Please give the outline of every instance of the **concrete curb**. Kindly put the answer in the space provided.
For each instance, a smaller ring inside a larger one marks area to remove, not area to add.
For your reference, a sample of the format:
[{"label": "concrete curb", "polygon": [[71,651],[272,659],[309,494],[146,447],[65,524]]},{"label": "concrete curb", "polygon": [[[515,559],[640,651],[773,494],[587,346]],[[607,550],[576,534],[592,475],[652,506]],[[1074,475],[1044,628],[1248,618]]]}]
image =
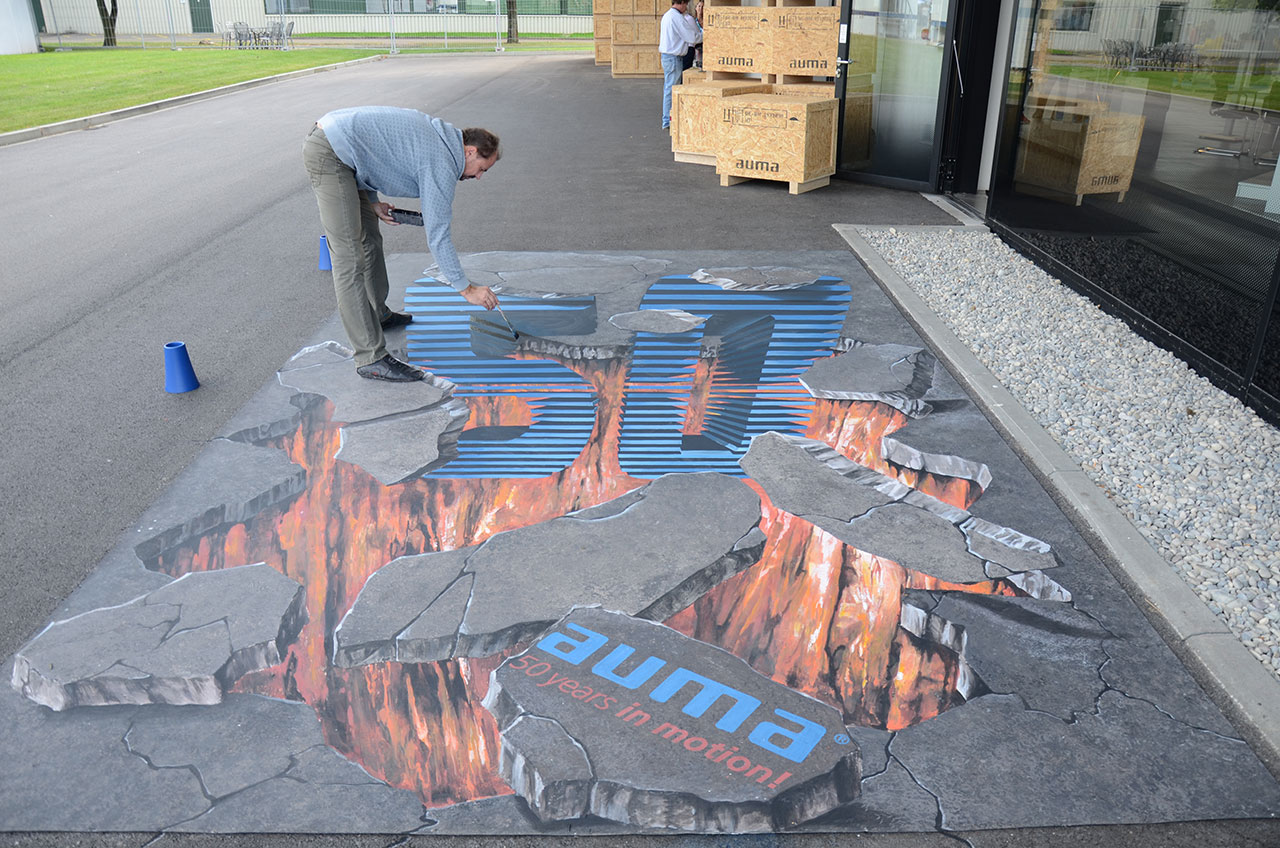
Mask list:
[{"label": "concrete curb", "polygon": [[851,225],[833,224],[869,273],[962,384],[1119,581],[1197,681],[1226,715],[1273,775],[1280,779],[1280,681],[1270,674],[1080,468],[965,345]]},{"label": "concrete curb", "polygon": [[87,129],[120,120],[267,84],[387,58],[385,55],[377,55],[348,61],[298,70],[229,85],[84,117],[0,134],[0,147],[72,131]]}]

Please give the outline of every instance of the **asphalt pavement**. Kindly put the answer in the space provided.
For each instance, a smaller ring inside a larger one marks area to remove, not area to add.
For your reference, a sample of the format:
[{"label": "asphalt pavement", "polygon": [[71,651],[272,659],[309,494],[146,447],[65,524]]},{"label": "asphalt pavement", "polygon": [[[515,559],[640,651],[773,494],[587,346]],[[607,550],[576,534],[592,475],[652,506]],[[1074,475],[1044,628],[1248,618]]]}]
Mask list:
[{"label": "asphalt pavement", "polygon": [[[458,187],[453,232],[459,251],[845,251],[833,223],[929,225],[954,224],[954,216],[916,194],[842,182],[797,198],[770,182],[722,188],[710,168],[672,163],[667,133],[659,128],[660,82],[613,79],[588,56],[506,54],[395,58],[294,78],[99,126],[0,148],[0,223],[9,252],[0,284],[0,398],[6,425],[0,576],[5,586],[0,644],[6,657],[32,638],[104,555],[285,361],[331,319],[334,307],[329,275],[316,269],[319,226],[300,158],[301,140],[318,115],[341,106],[376,104],[416,107],[458,125],[489,127],[503,138],[503,161],[481,180]],[[603,845],[953,845],[1280,845],[1277,821],[1246,820],[937,834],[813,835],[743,837],[579,837]],[[403,844],[401,837],[248,836],[6,833],[12,845]],[[185,340],[203,387],[184,396],[163,393],[163,344]],[[423,253],[421,230],[401,228],[386,232],[388,253]],[[548,844],[526,837],[414,837],[465,845]]]}]

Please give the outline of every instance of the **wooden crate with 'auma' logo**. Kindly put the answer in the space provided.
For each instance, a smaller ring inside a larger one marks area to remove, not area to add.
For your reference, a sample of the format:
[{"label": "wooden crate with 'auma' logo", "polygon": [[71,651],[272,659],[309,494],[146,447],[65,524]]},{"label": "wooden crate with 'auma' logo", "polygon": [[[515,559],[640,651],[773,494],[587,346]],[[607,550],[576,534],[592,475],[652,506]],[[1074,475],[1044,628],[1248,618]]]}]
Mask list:
[{"label": "wooden crate with 'auma' logo", "polygon": [[765,74],[771,59],[771,23],[776,10],[768,7],[713,7],[705,10],[705,23],[703,49],[703,68],[711,73],[726,72],[734,74]]},{"label": "wooden crate with 'auma' logo", "polygon": [[770,85],[758,80],[711,80],[674,86],[671,119],[672,148],[676,161],[715,165],[716,161],[715,153],[723,107],[727,98],[742,94],[769,93]]},{"label": "wooden crate with 'auma' logo", "polygon": [[770,41],[771,47],[768,72],[779,76],[782,82],[787,77],[831,77],[836,74],[839,43],[839,7],[781,7],[772,9]]},{"label": "wooden crate with 'auma' logo", "polygon": [[787,182],[793,195],[826,185],[835,171],[837,100],[775,94],[743,94],[723,99],[721,106],[721,116],[716,149],[716,170],[723,186],[749,179],[763,179]]}]

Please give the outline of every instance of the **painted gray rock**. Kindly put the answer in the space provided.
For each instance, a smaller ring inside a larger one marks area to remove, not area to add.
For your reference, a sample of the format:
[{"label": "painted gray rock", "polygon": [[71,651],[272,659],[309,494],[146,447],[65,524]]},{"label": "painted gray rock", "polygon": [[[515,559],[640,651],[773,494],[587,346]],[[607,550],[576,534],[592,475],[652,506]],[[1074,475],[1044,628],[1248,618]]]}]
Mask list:
[{"label": "painted gray rock", "polygon": [[813,284],[821,276],[811,271],[797,268],[773,266],[761,266],[757,267],[732,267],[701,269],[690,275],[695,281],[714,285],[727,290],[747,289],[752,290],[780,290],[798,288]]},{"label": "painted gray rock", "polygon": [[384,485],[391,485],[418,477],[433,469],[443,466],[458,456],[457,439],[469,419],[470,412],[465,403],[449,401],[419,413],[342,427],[342,443],[336,458],[359,466]]},{"label": "painted gray rock", "polygon": [[352,360],[355,351],[335,340],[327,340],[322,342],[302,348],[290,358],[280,371],[288,371],[323,364],[332,364]]},{"label": "painted gray rock", "polygon": [[96,610],[52,624],[15,655],[11,685],[33,701],[59,711],[73,707],[119,704],[217,704],[226,690],[245,673],[277,664],[306,621],[304,588],[263,563],[215,571],[190,573],[124,605]]},{"label": "painted gray rock", "polygon": [[[670,261],[635,256],[569,253],[514,252],[486,252],[462,257],[462,265],[469,279],[477,284],[491,286],[504,295],[545,301],[546,308],[508,302],[507,314],[521,335],[516,342],[510,341],[504,323],[495,315],[491,321],[477,315],[471,323],[482,349],[487,348],[486,335],[499,339],[498,348],[488,348],[490,355],[500,356],[514,352],[577,360],[608,360],[626,357],[631,349],[633,334],[618,327],[601,317],[636,311],[647,285],[671,265]],[[591,306],[568,310],[556,302],[564,298],[587,296]],[[429,275],[439,273],[434,264],[423,272]]]},{"label": "painted gray rock", "polygon": [[[1133,698],[1109,689],[1068,721],[1031,707],[1018,695],[989,695],[898,732],[891,746],[895,758],[936,800],[939,819],[957,833],[1003,827],[1065,827],[1088,824],[1231,818],[1271,817],[1280,806],[1280,789],[1243,741],[1179,722],[1144,698]],[[1054,764],[1030,769],[1029,763]]]},{"label": "painted gray rock", "polygon": [[457,455],[457,440],[471,413],[464,402],[452,397],[454,384],[433,374],[420,383],[394,385],[358,377],[350,351],[332,340],[302,349],[277,376],[282,385],[306,394],[328,398],[334,405],[333,420],[346,423],[341,432],[342,442],[337,458],[360,467],[384,485],[398,484],[446,464]]},{"label": "painted gray rock", "polygon": [[269,440],[293,433],[301,422],[304,409],[321,399],[316,396],[301,394],[275,381],[270,381],[245,405],[219,433],[219,437],[232,441],[258,445]]},{"label": "painted gray rock", "polygon": [[453,393],[453,383],[434,375],[416,383],[396,384],[362,378],[355,371],[354,360],[337,360],[278,372],[278,378],[282,384],[301,391],[326,397],[334,403],[333,420],[346,423],[368,421],[392,415],[414,412],[446,402]]},{"label": "painted gray rock", "polygon": [[538,635],[574,603],[604,603],[645,619],[662,620],[688,605],[723,580],[759,560],[765,538],[757,527],[761,516],[758,496],[742,482],[717,473],[667,475],[609,502],[536,525],[503,533],[471,548],[399,558],[372,574],[334,634],[334,663],[343,667],[391,660],[408,663],[493,654]]},{"label": "painted gray rock", "polygon": [[872,345],[845,336],[835,347],[839,355],[817,362],[799,379],[814,397],[882,402],[912,417],[905,426],[881,440],[881,455],[895,465],[937,475],[971,480],[984,490],[991,484],[991,473],[986,464],[950,454],[956,444],[967,444],[968,427],[986,426],[986,420],[973,414],[972,404],[930,352],[919,348],[894,344]]},{"label": "painted gray rock", "polygon": [[608,321],[616,327],[633,332],[646,332],[659,334],[682,333],[691,331],[704,323],[706,319],[683,311],[674,310],[640,310],[614,315]]},{"label": "painted gray rock", "polygon": [[813,397],[843,400],[882,402],[912,416],[928,415],[932,407],[922,399],[932,385],[936,359],[931,353],[920,348],[893,344],[856,344],[848,351],[815,363],[800,376],[800,381]]},{"label": "painted gray rock", "polygon": [[660,624],[593,607],[579,607],[570,612],[530,649],[508,660],[492,673],[485,705],[500,723],[502,775],[542,820],[566,820],[591,815],[632,825],[704,832],[764,832],[789,829],[852,802],[860,791],[861,755],[835,709],[770,680],[723,650],[698,642]]},{"label": "painted gray rock", "polygon": [[306,488],[306,470],[290,461],[282,451],[214,438],[196,457],[175,486],[171,495],[147,513],[138,532],[146,537],[135,549],[140,560],[149,564],[165,552],[203,535],[216,528],[243,522],[264,510],[287,502]]},{"label": "painted gray rock", "polygon": [[[643,257],[597,254],[522,252],[486,252],[461,256],[461,264],[469,280],[477,285],[494,287],[509,294],[555,295],[598,294],[618,289],[662,273],[671,265],[670,261]],[[430,265],[422,273],[432,275],[438,272],[438,265]]]},{"label": "painted gray rock", "polygon": [[1043,573],[1059,564],[1046,543],[971,515],[849,460],[821,441],[771,432],[756,437],[739,465],[764,488],[775,506],[809,521],[849,545],[950,582],[968,583],[1003,577],[1038,599],[1069,601],[1070,593]]},{"label": "painted gray rock", "polygon": [[927,415],[909,420],[904,427],[881,439],[881,455],[888,461],[898,466],[940,476],[971,480],[980,489],[985,491],[992,483],[992,474],[987,464],[947,453],[957,445],[974,443],[974,430],[987,426],[987,422],[975,411],[967,400],[930,399],[925,398],[933,410]]}]

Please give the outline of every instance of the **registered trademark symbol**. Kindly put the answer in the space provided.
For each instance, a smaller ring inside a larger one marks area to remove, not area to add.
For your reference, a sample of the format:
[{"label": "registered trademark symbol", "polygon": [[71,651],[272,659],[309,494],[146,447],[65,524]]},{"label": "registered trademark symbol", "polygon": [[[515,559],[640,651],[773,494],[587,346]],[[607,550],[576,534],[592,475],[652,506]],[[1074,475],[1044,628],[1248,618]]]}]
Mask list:
[{"label": "registered trademark symbol", "polygon": [[833,736],[833,741],[838,744],[845,745],[850,743],[850,738],[847,734],[839,733]]}]

